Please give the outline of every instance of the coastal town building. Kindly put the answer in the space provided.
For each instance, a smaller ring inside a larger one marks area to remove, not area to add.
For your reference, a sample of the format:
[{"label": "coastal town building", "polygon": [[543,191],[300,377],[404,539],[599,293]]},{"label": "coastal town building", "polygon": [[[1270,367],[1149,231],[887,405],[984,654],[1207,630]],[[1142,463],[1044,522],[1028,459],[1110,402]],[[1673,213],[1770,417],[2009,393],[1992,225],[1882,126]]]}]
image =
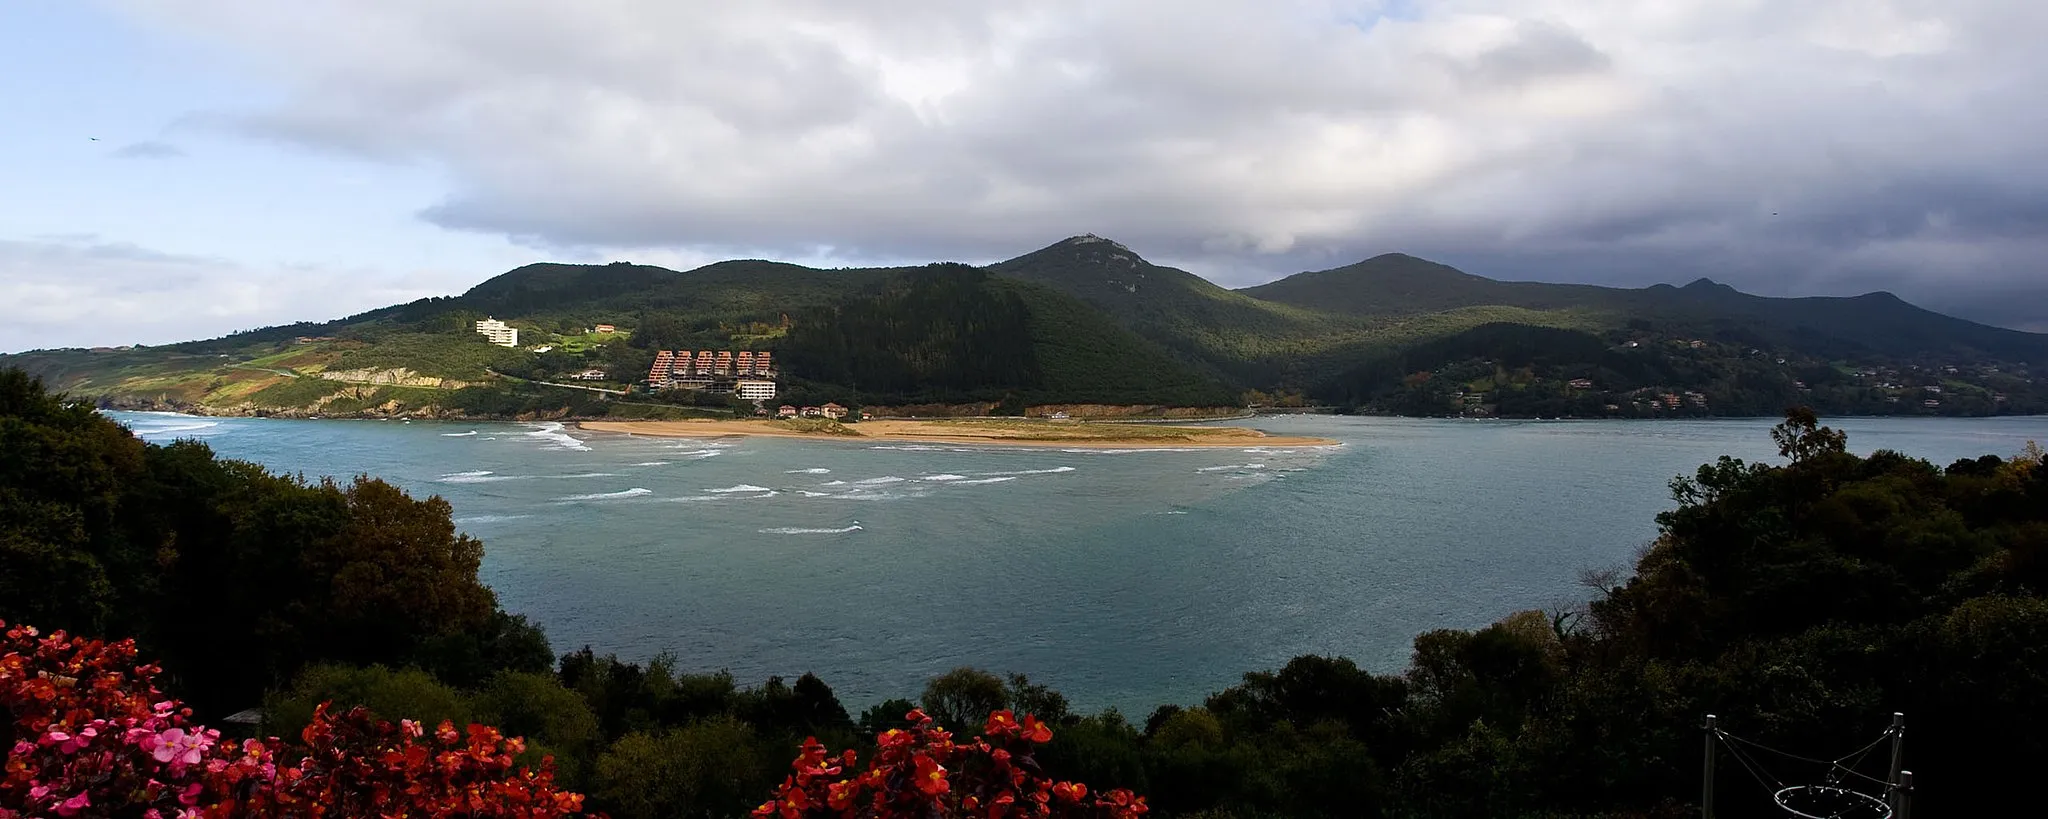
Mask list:
[{"label": "coastal town building", "polygon": [[772,382],[777,374],[771,352],[763,351],[718,351],[660,350],[647,375],[648,386],[656,390],[676,388],[703,389],[723,384],[735,386],[734,379],[752,379]]},{"label": "coastal town building", "polygon": [[744,400],[758,401],[773,400],[777,394],[776,383],[771,380],[749,379],[742,379],[736,382],[735,393],[738,397]]},{"label": "coastal town building", "polygon": [[475,326],[476,332],[485,336],[490,343],[500,346],[509,347],[518,347],[518,331],[502,322],[493,318],[476,321]]},{"label": "coastal town building", "polygon": [[598,334],[610,334],[616,332],[616,325],[605,323],[599,323],[594,325],[592,332]]},{"label": "coastal town building", "polygon": [[599,381],[606,379],[607,374],[604,370],[598,369],[588,369],[571,375],[570,378],[578,380]]},{"label": "coastal town building", "polygon": [[798,408],[791,405],[781,405],[778,409],[776,414],[778,418],[788,419],[797,417],[798,413]]},{"label": "coastal town building", "polygon": [[836,420],[844,418],[848,411],[846,407],[833,403],[828,403],[819,408],[820,414],[825,417]]}]

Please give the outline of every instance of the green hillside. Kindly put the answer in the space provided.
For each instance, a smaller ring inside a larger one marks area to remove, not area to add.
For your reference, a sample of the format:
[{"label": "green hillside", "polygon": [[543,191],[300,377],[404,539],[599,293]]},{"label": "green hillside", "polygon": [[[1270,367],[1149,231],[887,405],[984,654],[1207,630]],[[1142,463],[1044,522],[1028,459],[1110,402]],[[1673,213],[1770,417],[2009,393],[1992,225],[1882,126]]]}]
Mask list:
[{"label": "green hillside", "polygon": [[[1988,327],[1917,308],[1883,292],[1844,298],[1775,299],[1744,294],[1710,281],[1632,289],[1493,280],[1397,253],[1233,292],[1186,271],[1152,264],[1114,240],[1086,234],[993,265],[826,270],[761,260],[724,261],[686,272],[632,264],[530,264],[491,278],[460,295],[425,299],[324,322],[306,322],[155,348],[41,351],[0,357],[73,394],[121,405],[227,412],[573,415],[603,413],[644,374],[658,349],[776,350],[788,387],[803,395],[876,402],[1104,403],[1215,406],[1256,389],[1374,413],[1628,416],[1775,414],[1790,402],[1871,414],[1980,414],[2048,411],[2048,390],[2031,371],[2048,364],[2048,336]],[[520,349],[491,346],[471,329],[490,316],[521,330]],[[600,393],[545,386],[595,369]],[[725,406],[716,396],[676,394],[628,401],[676,401]]]},{"label": "green hillside", "polygon": [[800,317],[780,348],[782,366],[811,384],[857,388],[859,400],[875,403],[961,403],[965,402],[1231,405],[1236,392],[1174,360],[1161,349],[1073,298],[1039,284],[993,279],[987,270],[959,264],[938,264],[897,275],[861,295]]},{"label": "green hillside", "polygon": [[1167,349],[1180,359],[1241,383],[1260,384],[1272,380],[1272,367],[1338,344],[1358,330],[1354,322],[1232,292],[1186,271],[1151,264],[1121,244],[1091,235],[1071,238],[1042,249],[989,267],[998,276],[1044,285],[1079,299],[1132,331]]}]

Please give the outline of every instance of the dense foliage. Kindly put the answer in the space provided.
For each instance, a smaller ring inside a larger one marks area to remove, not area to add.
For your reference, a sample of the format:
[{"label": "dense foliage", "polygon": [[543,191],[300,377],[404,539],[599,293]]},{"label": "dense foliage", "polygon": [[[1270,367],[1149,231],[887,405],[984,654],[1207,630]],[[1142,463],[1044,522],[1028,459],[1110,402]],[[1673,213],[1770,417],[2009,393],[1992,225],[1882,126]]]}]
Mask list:
[{"label": "dense foliage", "polygon": [[148,445],[90,407],[49,395],[20,371],[0,370],[0,618],[91,634],[130,634],[173,669],[172,684],[202,708],[235,710],[256,704],[265,690],[287,681],[309,662],[420,664],[465,680],[502,666],[532,670],[550,665],[549,651],[536,629],[498,610],[492,593],[475,579],[483,544],[456,532],[445,500],[415,500],[383,481],[363,477],[346,483],[272,474],[253,464],[219,459],[201,442]]},{"label": "dense foliage", "polygon": [[781,346],[780,361],[802,389],[825,394],[842,393],[841,402],[904,404],[1010,400],[1013,404],[1042,403],[1162,404],[1180,406],[1226,405],[1235,396],[1219,382],[1196,375],[1144,339],[1094,315],[1083,305],[1048,288],[996,280],[986,270],[962,265],[935,265],[902,273],[861,297],[800,316]]},{"label": "dense foliage", "polygon": [[1787,405],[1803,404],[1831,414],[1884,415],[1980,415],[2048,412],[2048,385],[2036,385],[2023,367],[1990,365],[1960,367],[1937,363],[1940,359],[1857,368],[1796,353],[1772,353],[1753,335],[1730,327],[1695,337],[1666,325],[1640,320],[1606,334],[1509,323],[1491,323],[1421,343],[1383,351],[1350,368],[1318,389],[1329,402],[1358,410],[1420,416],[1487,415],[1518,417],[1611,417],[1630,418],[1768,415]]}]

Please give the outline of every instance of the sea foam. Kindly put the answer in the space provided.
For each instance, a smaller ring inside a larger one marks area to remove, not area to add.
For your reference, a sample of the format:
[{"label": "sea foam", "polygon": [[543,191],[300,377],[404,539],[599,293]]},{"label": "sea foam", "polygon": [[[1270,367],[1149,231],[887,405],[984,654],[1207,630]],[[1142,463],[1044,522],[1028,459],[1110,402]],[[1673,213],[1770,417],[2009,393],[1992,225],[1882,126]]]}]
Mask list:
[{"label": "sea foam", "polygon": [[621,491],[570,496],[558,499],[565,502],[621,499],[644,496],[653,493],[649,489],[637,487]]},{"label": "sea foam", "polygon": [[767,534],[798,535],[803,534],[838,534],[864,530],[860,524],[855,523],[849,526],[840,528],[819,528],[785,527],[769,528],[758,530],[760,533]]}]

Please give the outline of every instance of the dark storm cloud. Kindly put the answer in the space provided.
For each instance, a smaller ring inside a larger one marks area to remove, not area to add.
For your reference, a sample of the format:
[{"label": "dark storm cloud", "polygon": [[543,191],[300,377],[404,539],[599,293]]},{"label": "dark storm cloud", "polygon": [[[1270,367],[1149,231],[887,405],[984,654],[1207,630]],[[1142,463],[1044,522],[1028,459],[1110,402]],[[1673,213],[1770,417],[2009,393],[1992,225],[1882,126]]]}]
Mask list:
[{"label": "dark storm cloud", "polygon": [[453,192],[421,217],[452,229],[502,234],[540,247],[819,256],[848,260],[999,259],[1081,231],[1102,234],[1235,287],[1394,250],[1441,258],[1488,276],[1637,285],[1710,276],[1749,290],[1784,295],[1889,289],[1989,320],[2031,322],[2012,302],[2037,291],[2048,169],[2037,157],[2048,123],[2036,89],[2048,84],[2048,58],[2025,33],[2048,26],[2048,3],[1825,0],[1796,4],[1599,0],[1438,0],[1397,5],[1345,0],[983,4],[909,0],[854,4],[809,0],[739,4],[615,0],[569,5],[527,0],[484,5],[331,2],[273,8],[216,0],[164,0],[158,19],[272,58],[294,91],[277,107],[233,114],[240,126],[286,141],[445,168]]}]

